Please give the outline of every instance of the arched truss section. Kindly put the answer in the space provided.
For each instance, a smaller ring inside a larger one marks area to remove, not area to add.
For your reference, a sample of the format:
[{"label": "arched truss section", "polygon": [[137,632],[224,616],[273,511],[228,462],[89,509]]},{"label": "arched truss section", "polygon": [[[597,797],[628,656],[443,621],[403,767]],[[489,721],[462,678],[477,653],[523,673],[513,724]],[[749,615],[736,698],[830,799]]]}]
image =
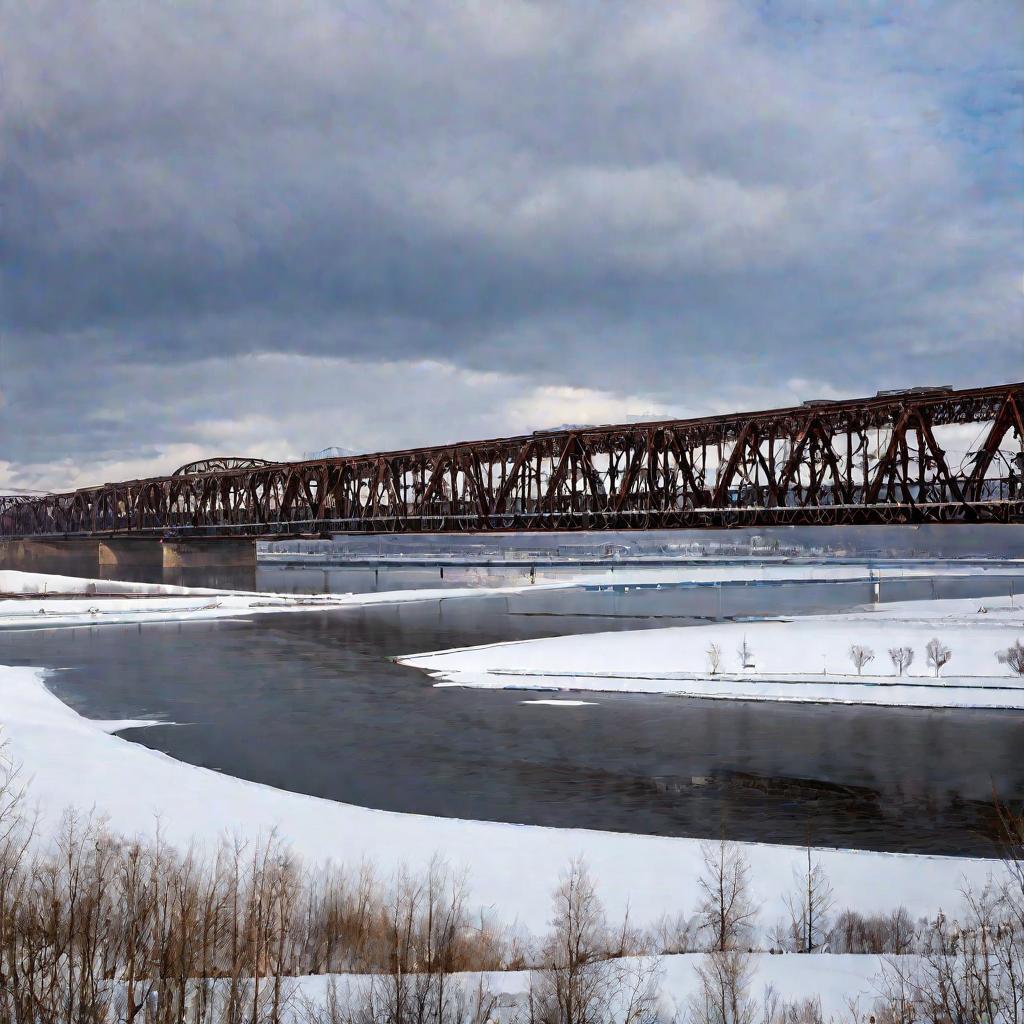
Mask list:
[{"label": "arched truss section", "polygon": [[217,457],[197,461],[185,465],[175,470],[172,476],[194,475],[231,470],[242,470],[274,465],[271,461],[253,458],[233,457]]},{"label": "arched truss section", "polygon": [[317,534],[332,531],[417,532],[503,530],[627,529],[855,524],[1024,522],[1024,383],[977,389],[919,388],[850,401],[814,401],[788,409],[641,424],[566,427],[524,436],[361,456],[324,457],[293,464],[247,459],[213,459],[190,464],[171,476],[111,484],[62,494],[0,498],[0,537],[109,533],[219,535]]}]

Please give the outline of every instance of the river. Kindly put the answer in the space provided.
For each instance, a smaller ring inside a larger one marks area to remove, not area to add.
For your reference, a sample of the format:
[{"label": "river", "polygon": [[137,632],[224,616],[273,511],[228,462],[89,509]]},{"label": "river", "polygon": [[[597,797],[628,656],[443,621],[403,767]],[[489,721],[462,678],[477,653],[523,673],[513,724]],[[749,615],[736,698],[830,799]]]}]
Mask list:
[{"label": "river", "polygon": [[[435,688],[422,673],[389,660],[396,655],[511,639],[690,623],[704,616],[831,610],[871,599],[869,586],[862,584],[560,594],[555,615],[547,598],[532,605],[483,591],[479,598],[261,617],[246,621],[49,630],[0,634],[0,662],[60,668],[47,681],[56,694],[85,716],[101,718],[157,718],[174,724],[125,731],[124,736],[188,762],[282,788],[388,810],[558,826],[753,840],[963,855],[994,855],[992,789],[1011,799],[1024,794],[1024,716],[1012,713],[736,703],[637,695],[596,695],[592,707],[527,705],[528,692]],[[258,580],[263,588],[307,590],[342,586],[329,572],[274,569]],[[377,575],[378,588],[409,581]],[[934,584],[915,581],[913,585],[923,597]]]}]

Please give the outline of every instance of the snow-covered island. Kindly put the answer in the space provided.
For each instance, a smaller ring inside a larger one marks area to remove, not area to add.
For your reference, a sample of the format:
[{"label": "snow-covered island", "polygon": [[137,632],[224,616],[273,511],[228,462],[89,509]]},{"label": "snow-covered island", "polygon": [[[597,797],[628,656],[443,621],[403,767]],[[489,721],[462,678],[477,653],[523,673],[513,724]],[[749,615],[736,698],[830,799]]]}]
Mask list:
[{"label": "snow-covered island", "polygon": [[654,693],[722,699],[853,703],[924,707],[1024,708],[1024,662],[1014,651],[1024,639],[1024,598],[1003,597],[906,602],[873,606],[857,612],[550,638],[412,655],[399,660],[428,672],[444,684],[475,687]]}]

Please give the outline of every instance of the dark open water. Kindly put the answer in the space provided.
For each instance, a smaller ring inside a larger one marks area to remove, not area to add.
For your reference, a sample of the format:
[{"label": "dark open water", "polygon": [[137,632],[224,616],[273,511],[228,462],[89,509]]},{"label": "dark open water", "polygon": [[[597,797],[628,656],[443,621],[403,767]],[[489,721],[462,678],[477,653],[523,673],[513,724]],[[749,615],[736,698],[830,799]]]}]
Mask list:
[{"label": "dark open water", "polygon": [[[676,835],[729,836],[739,839],[965,854],[993,854],[992,786],[1009,800],[1024,796],[1024,714],[757,704],[598,694],[593,707],[563,708],[523,705],[531,693],[434,688],[421,673],[388,660],[395,655],[510,639],[693,622],[695,616],[835,609],[870,599],[865,585],[828,586],[560,595],[557,616],[546,598],[509,602],[498,596],[336,612],[259,617],[251,621],[0,633],[0,662],[66,668],[49,682],[60,697],[91,718],[157,717],[180,724],[126,732],[125,736],[190,762],[288,789],[380,808],[474,818]],[[323,589],[312,577],[276,572],[260,582],[284,589]],[[914,584],[926,597],[932,584]]]}]

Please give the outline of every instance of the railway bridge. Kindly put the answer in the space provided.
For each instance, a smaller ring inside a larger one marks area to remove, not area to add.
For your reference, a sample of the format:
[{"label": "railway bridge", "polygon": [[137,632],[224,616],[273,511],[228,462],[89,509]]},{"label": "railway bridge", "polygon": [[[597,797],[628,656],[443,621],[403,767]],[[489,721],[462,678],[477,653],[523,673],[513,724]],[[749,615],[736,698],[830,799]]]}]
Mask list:
[{"label": "railway bridge", "polygon": [[191,464],[167,476],[112,483],[62,493],[0,497],[0,541],[45,544],[146,539],[179,546],[208,541],[322,535],[344,532],[430,532],[706,528],[915,523],[1024,523],[1024,383],[958,390],[947,387],[912,388],[855,400],[812,400],[784,409],[624,425],[571,426],[519,436],[372,454],[287,462],[222,458]]}]

